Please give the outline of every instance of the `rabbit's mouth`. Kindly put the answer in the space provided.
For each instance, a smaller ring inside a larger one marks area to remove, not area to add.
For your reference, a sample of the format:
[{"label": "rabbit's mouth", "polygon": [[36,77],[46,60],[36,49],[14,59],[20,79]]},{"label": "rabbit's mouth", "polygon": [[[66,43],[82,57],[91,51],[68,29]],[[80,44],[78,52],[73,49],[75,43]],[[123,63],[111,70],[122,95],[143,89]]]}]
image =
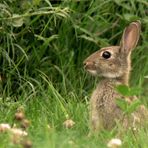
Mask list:
[{"label": "rabbit's mouth", "polygon": [[93,75],[95,75],[93,76],[97,75],[97,71],[96,70],[92,70],[88,69],[87,71]]},{"label": "rabbit's mouth", "polygon": [[87,60],[83,62],[84,66],[85,69],[88,70],[96,70],[96,66],[94,61],[87,61]]},{"label": "rabbit's mouth", "polygon": [[92,74],[93,75],[97,75],[97,72],[95,64],[92,62],[84,62],[84,66],[85,70]]}]

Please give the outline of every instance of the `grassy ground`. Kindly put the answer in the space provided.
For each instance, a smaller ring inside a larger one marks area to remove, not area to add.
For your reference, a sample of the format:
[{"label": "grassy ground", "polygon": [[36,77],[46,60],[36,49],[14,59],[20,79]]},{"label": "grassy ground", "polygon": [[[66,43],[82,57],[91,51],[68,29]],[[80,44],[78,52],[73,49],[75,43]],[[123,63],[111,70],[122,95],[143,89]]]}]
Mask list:
[{"label": "grassy ground", "polygon": [[[31,140],[34,147],[68,148],[81,147],[107,147],[107,144],[110,139],[117,137],[117,130],[107,131],[102,131],[94,137],[88,138],[89,126],[88,115],[89,99],[92,91],[96,83],[96,79],[86,74],[83,69],[83,61],[88,55],[102,47],[115,44],[119,44],[122,32],[126,25],[135,20],[141,20],[142,24],[142,31],[139,45],[135,50],[132,56],[133,67],[131,81],[132,86],[140,88],[139,98],[141,98],[143,103],[148,106],[147,94],[148,86],[147,80],[148,70],[148,44],[147,40],[148,36],[148,23],[147,10],[148,4],[147,0],[138,1],[140,0],[119,1],[115,0],[111,1],[100,0],[96,1],[91,0],[89,1],[51,1],[47,0],[43,1],[39,0],[25,1],[9,0],[4,2],[0,2],[0,77],[0,123],[8,123],[12,126],[20,127],[20,123],[14,119],[15,114],[18,108],[23,107],[26,117],[30,122],[30,126],[26,129],[28,133],[27,139]],[[122,133],[121,139],[123,143],[122,147],[138,147],[146,148],[148,145],[147,139],[148,135],[148,127],[138,130],[136,136],[129,130]],[[0,147],[21,147],[23,144],[14,144],[10,133],[0,132]],[[66,129],[62,123],[68,119],[72,119],[76,124],[70,129]],[[122,130],[122,126],[118,130]]]},{"label": "grassy ground", "polygon": [[[14,119],[14,115],[17,109],[21,104],[24,109],[26,117],[31,123],[29,127],[25,130],[29,133],[28,134],[27,138],[23,138],[22,142],[15,143],[14,144],[10,134],[6,132],[0,133],[0,137],[1,141],[0,147],[22,147],[22,143],[25,141],[30,140],[35,148],[41,148],[39,147],[48,148],[48,147],[55,148],[59,147],[64,148],[71,147],[69,148],[80,147],[84,147],[89,148],[94,147],[102,147],[106,148],[108,142],[113,138],[120,138],[122,141],[122,147],[129,147],[140,148],[138,147],[146,148],[148,144],[147,139],[148,135],[148,131],[147,127],[141,129],[134,135],[132,131],[128,130],[120,135],[120,137],[116,135],[120,131],[122,131],[122,127],[120,127],[111,131],[102,131],[97,135],[93,137],[87,137],[89,131],[88,122],[88,107],[87,102],[77,102],[76,96],[69,97],[72,100],[65,104],[62,100],[58,100],[57,95],[52,98],[56,100],[51,101],[48,96],[50,93],[47,92],[47,96],[41,97],[32,97],[30,101],[26,104],[25,100],[20,102],[12,103],[8,106],[1,105],[1,112],[0,121],[3,122],[8,123],[13,127],[15,123],[18,129],[19,127],[20,129],[19,122]],[[63,124],[67,118],[71,119],[76,123],[73,127],[69,129],[65,128]]]}]

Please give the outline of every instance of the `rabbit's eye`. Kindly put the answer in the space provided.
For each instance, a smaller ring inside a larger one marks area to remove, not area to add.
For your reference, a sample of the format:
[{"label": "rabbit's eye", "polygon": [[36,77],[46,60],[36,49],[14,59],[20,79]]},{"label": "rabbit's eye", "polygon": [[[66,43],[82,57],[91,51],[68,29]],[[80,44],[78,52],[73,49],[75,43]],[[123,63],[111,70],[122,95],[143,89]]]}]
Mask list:
[{"label": "rabbit's eye", "polygon": [[110,58],[111,57],[111,53],[107,51],[105,51],[104,53],[103,51],[102,57],[106,59]]}]

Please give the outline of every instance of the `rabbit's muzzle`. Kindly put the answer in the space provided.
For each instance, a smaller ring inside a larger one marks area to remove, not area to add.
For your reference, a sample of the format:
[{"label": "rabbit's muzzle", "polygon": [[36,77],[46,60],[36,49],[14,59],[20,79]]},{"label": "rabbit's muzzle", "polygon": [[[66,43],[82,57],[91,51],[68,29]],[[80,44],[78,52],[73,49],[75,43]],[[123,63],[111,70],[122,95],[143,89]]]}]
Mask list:
[{"label": "rabbit's muzzle", "polygon": [[87,70],[96,70],[95,62],[91,61],[86,61],[88,62],[86,62],[84,61],[83,65],[84,63],[84,68]]},{"label": "rabbit's muzzle", "polygon": [[84,66],[85,70],[86,70],[92,74],[95,75],[97,74],[95,62],[93,61],[85,61],[83,62]]}]

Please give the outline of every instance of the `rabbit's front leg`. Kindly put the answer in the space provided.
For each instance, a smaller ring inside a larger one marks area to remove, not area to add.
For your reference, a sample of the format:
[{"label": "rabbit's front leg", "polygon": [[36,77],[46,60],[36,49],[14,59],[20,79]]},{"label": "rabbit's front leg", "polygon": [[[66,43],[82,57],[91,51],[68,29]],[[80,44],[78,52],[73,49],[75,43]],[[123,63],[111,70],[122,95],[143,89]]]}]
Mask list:
[{"label": "rabbit's front leg", "polygon": [[102,126],[101,125],[101,121],[98,113],[96,109],[92,107],[92,106],[91,104],[90,116],[89,121],[90,119],[90,130],[88,136],[89,137],[94,136],[94,135],[99,133],[99,129],[100,130]]},{"label": "rabbit's front leg", "polygon": [[98,94],[96,89],[92,95],[90,102],[90,129],[91,131],[89,132],[93,133],[98,132],[101,128],[102,127],[101,122],[101,116],[100,118],[99,113],[97,109],[97,104]]},{"label": "rabbit's front leg", "polygon": [[99,116],[96,110],[94,109],[92,109],[90,117],[90,120],[91,124],[90,122],[91,126],[91,130],[92,132],[96,132],[99,131],[100,127],[101,129],[101,119],[100,121]]}]

